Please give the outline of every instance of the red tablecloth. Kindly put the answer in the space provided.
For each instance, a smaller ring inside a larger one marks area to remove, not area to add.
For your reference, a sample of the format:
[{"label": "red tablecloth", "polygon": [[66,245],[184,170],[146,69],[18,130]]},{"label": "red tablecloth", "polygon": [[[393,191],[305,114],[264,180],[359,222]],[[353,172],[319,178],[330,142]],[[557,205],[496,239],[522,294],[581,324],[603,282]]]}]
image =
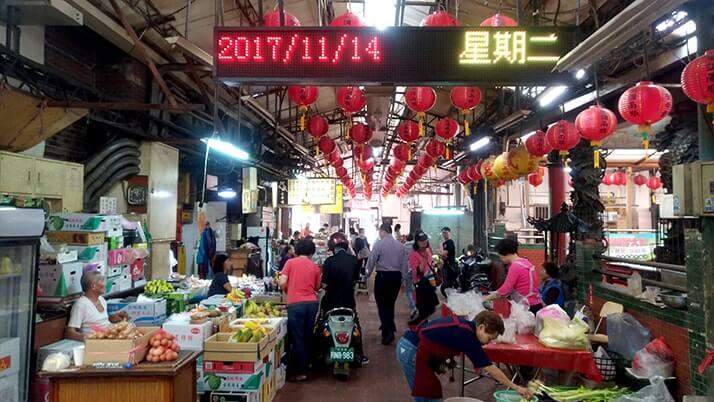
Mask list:
[{"label": "red tablecloth", "polygon": [[552,349],[542,345],[534,335],[517,335],[517,344],[502,344],[492,343],[484,346],[484,351],[493,362],[515,365],[578,372],[583,374],[589,379],[600,382],[602,377],[590,351],[580,350]]}]

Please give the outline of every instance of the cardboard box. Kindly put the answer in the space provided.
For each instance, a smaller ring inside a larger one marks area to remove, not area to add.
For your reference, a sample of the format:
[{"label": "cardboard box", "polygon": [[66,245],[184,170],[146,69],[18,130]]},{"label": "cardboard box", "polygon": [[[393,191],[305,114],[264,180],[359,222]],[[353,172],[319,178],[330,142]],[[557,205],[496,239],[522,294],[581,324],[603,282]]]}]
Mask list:
[{"label": "cardboard box", "polygon": [[284,387],[284,386],[286,382],[286,368],[285,366],[281,364],[276,369],[275,377],[276,383],[276,392]]},{"label": "cardboard box", "polygon": [[61,231],[47,231],[45,234],[49,243],[58,243],[72,245],[100,245],[104,243],[105,239],[105,234],[101,232],[83,232]]},{"label": "cardboard box", "polygon": [[272,343],[268,335],[256,343],[235,343],[229,342],[230,333],[219,332],[208,338],[204,343],[204,360],[230,362],[238,362],[255,361],[263,359],[272,349]]},{"label": "cardboard box", "polygon": [[193,324],[167,321],[162,326],[165,331],[171,334],[175,335],[181,349],[197,351],[203,351],[203,342],[213,334],[213,323],[209,321],[202,324]]},{"label": "cardboard box", "polygon": [[120,363],[125,364],[129,363],[135,365],[144,360],[149,348],[149,341],[152,335],[158,331],[159,327],[142,327],[144,334],[142,337],[133,340],[129,339],[125,340],[113,339],[85,339],[85,350],[84,365],[90,365],[97,363]]},{"label": "cardboard box", "polygon": [[108,272],[108,268],[106,262],[107,261],[96,261],[94,262],[83,262],[83,272],[97,271],[106,277]]},{"label": "cardboard box", "polygon": [[133,255],[133,252],[131,248],[121,248],[117,249],[108,251],[108,257],[107,261],[109,266],[120,265],[128,265],[131,263],[131,259]]},{"label": "cardboard box", "polygon": [[263,365],[262,361],[242,362],[230,362],[218,361],[204,360],[203,371],[206,373],[221,373],[244,374],[249,374],[254,373]]},{"label": "cardboard box", "polygon": [[200,354],[196,360],[197,393],[201,395],[204,391],[208,391],[204,387],[204,382],[200,380],[204,377],[204,372],[203,368],[204,360],[203,354]]},{"label": "cardboard box", "polygon": [[261,392],[254,391],[252,392],[212,392],[210,395],[210,402],[269,402],[261,400]]},{"label": "cardboard box", "polygon": [[107,237],[123,236],[123,232],[121,215],[104,215],[88,213],[60,213],[58,214],[51,214],[48,219],[48,224],[50,229],[56,231],[75,231],[102,232],[106,233]]},{"label": "cardboard box", "polygon": [[137,259],[133,261],[130,265],[130,272],[133,280],[136,280],[144,278],[144,260],[143,258],[141,259]]},{"label": "cardboard box", "polygon": [[40,264],[38,272],[38,283],[43,296],[52,296],[63,297],[82,292],[81,283],[81,279],[83,272],[83,262],[72,262],[62,264],[50,265]]},{"label": "cardboard box", "polygon": [[212,391],[261,391],[265,378],[265,366],[262,362],[257,371],[250,373],[228,373],[224,372],[210,373],[205,374],[200,380],[203,384],[204,389]]},{"label": "cardboard box", "polygon": [[65,250],[73,251],[77,251],[77,256],[80,261],[89,262],[106,262],[108,254],[108,247],[107,243],[103,243],[98,245],[69,245],[65,247]]},{"label": "cardboard box", "polygon": [[262,326],[269,328],[274,332],[273,334],[274,338],[270,340],[276,340],[287,335],[287,318],[280,317],[278,318],[239,318],[230,322],[225,331],[221,330],[221,332],[235,332],[243,328],[244,324],[249,321],[253,321],[257,322]]},{"label": "cardboard box", "polygon": [[41,347],[37,354],[37,366],[38,370],[42,368],[42,364],[47,356],[54,353],[60,353],[66,355],[72,362],[73,358],[73,350],[75,347],[84,345],[85,343],[69,339],[63,339],[57,342]]},{"label": "cardboard box", "polygon": [[120,276],[124,274],[124,266],[108,266],[107,271],[107,276],[110,277],[115,277]]},{"label": "cardboard box", "polygon": [[124,239],[122,235],[118,235],[116,236],[112,236],[107,238],[108,243],[109,247],[109,250],[113,250],[123,248],[124,244]]},{"label": "cardboard box", "polygon": [[[20,340],[16,337],[9,338],[0,338],[0,377],[10,376],[18,373],[22,363],[19,358],[20,346]],[[4,400],[0,398],[0,402]]]},{"label": "cardboard box", "polygon": [[20,402],[19,395],[20,383],[19,376],[17,374],[6,377],[0,377],[0,401],[5,402]]},{"label": "cardboard box", "polygon": [[107,310],[109,314],[114,314],[120,311],[126,311],[130,318],[130,321],[140,326],[160,326],[166,319],[166,299],[159,299],[148,302],[144,302],[140,303],[129,299],[113,299],[107,301]]}]

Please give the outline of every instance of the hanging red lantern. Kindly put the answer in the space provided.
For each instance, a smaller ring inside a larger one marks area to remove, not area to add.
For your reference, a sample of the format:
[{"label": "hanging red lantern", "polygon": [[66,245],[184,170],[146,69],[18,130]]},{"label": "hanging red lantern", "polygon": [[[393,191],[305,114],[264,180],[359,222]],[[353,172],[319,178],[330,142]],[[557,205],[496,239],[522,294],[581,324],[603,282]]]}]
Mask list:
[{"label": "hanging red lantern", "polygon": [[331,164],[334,166],[334,165],[338,160],[342,160],[341,156],[338,150],[336,148],[334,151],[330,153],[325,155],[325,159]]},{"label": "hanging red lantern", "polygon": [[[276,7],[274,10],[266,14],[265,15],[263,21],[264,26],[273,27],[281,27],[280,18],[280,13],[279,8]],[[299,20],[293,15],[289,13],[284,11],[284,26],[289,27],[298,27],[301,25]]]},{"label": "hanging red lantern", "polygon": [[460,184],[465,185],[469,183],[471,181],[468,175],[468,168],[465,168],[458,174],[457,179],[458,180]]},{"label": "hanging red lantern", "polygon": [[533,173],[528,175],[528,181],[532,186],[537,187],[543,183],[543,177],[540,175]]},{"label": "hanging red lantern", "polygon": [[647,178],[644,176],[639,174],[634,176],[633,176],[632,180],[635,185],[640,186],[645,185],[647,182]]},{"label": "hanging red lantern", "polygon": [[458,122],[456,120],[446,117],[438,120],[435,126],[435,132],[437,136],[444,140],[446,147],[445,155],[445,159],[449,160],[451,157],[451,142],[458,132],[459,128]]},{"label": "hanging red lantern", "polygon": [[480,172],[480,161],[479,163],[471,165],[468,167],[467,172],[469,180],[473,182],[481,180],[482,176]]},{"label": "hanging red lantern", "polygon": [[358,163],[359,161],[369,159],[373,157],[373,153],[372,148],[369,144],[359,144],[353,147],[353,157]]},{"label": "hanging red lantern", "polygon": [[467,114],[479,104],[481,99],[481,90],[477,87],[460,87],[453,87],[450,92],[450,97],[452,105],[458,109],[464,120],[464,128],[465,136],[471,136],[470,127]]},{"label": "hanging red lantern", "polygon": [[356,86],[339,87],[336,94],[336,100],[339,106],[349,115],[360,111],[366,105],[366,97],[363,90]]},{"label": "hanging red lantern", "polygon": [[422,176],[427,173],[429,167],[421,165],[417,164],[418,165],[415,165],[412,171],[419,175],[420,176]]},{"label": "hanging red lantern", "polygon": [[526,139],[525,144],[527,150],[529,154],[537,157],[541,157],[548,154],[553,149],[548,142],[546,133],[541,130],[537,130],[534,134],[530,136]]},{"label": "hanging red lantern", "polygon": [[287,89],[288,96],[292,102],[298,105],[300,116],[300,129],[302,132],[305,128],[305,119],[306,113],[310,105],[311,105],[317,100],[319,93],[318,87],[314,86],[289,86]]},{"label": "hanging red lantern", "polygon": [[445,10],[439,10],[427,16],[421,21],[420,26],[425,27],[438,27],[459,26],[458,20],[449,15]]},{"label": "hanging red lantern", "polygon": [[344,165],[344,161],[342,158],[338,157],[337,158],[331,161],[331,165],[336,168],[345,166]]},{"label": "hanging red lantern", "polygon": [[576,146],[580,140],[580,136],[576,127],[575,124],[565,120],[560,120],[548,129],[546,135],[548,144],[554,149],[559,151],[560,155],[563,156],[567,154],[569,150]]},{"label": "hanging red lantern", "polygon": [[392,160],[390,164],[390,167],[394,167],[396,171],[401,172],[404,168],[406,165],[406,161],[404,161],[396,158]]},{"label": "hanging red lantern", "polygon": [[395,146],[393,152],[395,158],[404,161],[408,161],[410,156],[410,146],[407,144],[403,144],[403,143]]},{"label": "hanging red lantern", "polygon": [[423,136],[423,126],[426,113],[428,111],[435,105],[436,99],[436,93],[433,88],[427,87],[407,87],[404,98],[408,108],[412,111],[416,113],[419,126],[419,135]]},{"label": "hanging red lantern", "polygon": [[519,26],[517,22],[511,18],[498,13],[483,21],[479,26],[487,26],[494,27],[509,26],[514,27]]},{"label": "hanging red lantern", "polygon": [[650,81],[643,81],[638,83],[624,92],[619,99],[618,104],[618,109],[621,116],[630,123],[638,125],[643,139],[643,144],[645,148],[645,157],[647,157],[647,152],[649,145],[649,135],[651,132],[651,124],[659,121],[669,114],[672,108],[673,100],[669,91],[663,87],[656,85]]},{"label": "hanging red lantern", "polygon": [[414,179],[410,176],[406,178],[405,183],[406,185],[411,187],[412,186],[416,183],[415,179]]},{"label": "hanging red lantern", "polygon": [[336,145],[335,141],[328,136],[324,136],[319,140],[318,145],[320,149],[323,153],[328,154],[332,152],[336,149]]},{"label": "hanging red lantern", "polygon": [[334,18],[330,24],[330,26],[339,27],[348,27],[353,26],[357,27],[366,26],[360,18],[360,17],[348,10],[344,13]]},{"label": "hanging red lantern", "polygon": [[373,134],[371,130],[368,125],[361,123],[357,123],[350,128],[350,138],[356,143],[361,144],[365,144],[371,139]]},{"label": "hanging red lantern", "polygon": [[362,172],[368,172],[374,169],[375,164],[374,159],[370,158],[369,159],[358,161],[357,164],[359,168]]},{"label": "hanging red lantern", "polygon": [[425,152],[419,158],[417,162],[417,165],[419,165],[423,166],[427,168],[432,166],[435,163],[436,159]]},{"label": "hanging red lantern", "polygon": [[[329,124],[327,120],[323,117],[319,115],[314,115],[308,120],[307,125],[307,130],[310,135],[316,139],[318,139],[327,133],[329,128]],[[319,153],[319,149],[316,143],[315,151],[317,157]]]},{"label": "hanging red lantern", "polygon": [[444,144],[436,139],[432,139],[427,143],[426,148],[426,153],[433,158],[437,159],[442,156],[443,156],[446,148]]},{"label": "hanging red lantern", "polygon": [[692,60],[684,69],[681,75],[681,84],[685,95],[695,102],[706,105],[706,109],[707,113],[712,113],[714,118],[714,49],[705,51],[704,55]]},{"label": "hanging red lantern", "polygon": [[400,138],[404,141],[408,143],[413,142],[418,139],[419,135],[419,125],[415,122],[411,120],[406,120],[401,122],[397,128],[397,133]]},{"label": "hanging red lantern", "polygon": [[653,177],[650,177],[647,183],[647,187],[653,192],[657,190],[661,187],[662,187],[662,183],[660,178],[656,176],[651,176]]},{"label": "hanging red lantern", "polygon": [[613,178],[611,174],[607,173],[603,176],[601,183],[605,185],[612,185],[613,183]]},{"label": "hanging red lantern", "polygon": [[599,169],[600,163],[600,156],[599,149],[603,140],[613,133],[617,127],[617,116],[611,111],[598,105],[593,105],[578,114],[575,121],[575,124],[581,136],[587,140],[590,140],[591,145],[594,149],[594,167]]},{"label": "hanging red lantern", "polygon": [[626,175],[622,172],[618,171],[614,173],[613,173],[611,177],[612,184],[615,185],[621,186],[626,185],[627,180]]},{"label": "hanging red lantern", "polygon": [[335,170],[337,177],[343,178],[347,176],[348,172],[346,168],[344,167],[336,167]]}]

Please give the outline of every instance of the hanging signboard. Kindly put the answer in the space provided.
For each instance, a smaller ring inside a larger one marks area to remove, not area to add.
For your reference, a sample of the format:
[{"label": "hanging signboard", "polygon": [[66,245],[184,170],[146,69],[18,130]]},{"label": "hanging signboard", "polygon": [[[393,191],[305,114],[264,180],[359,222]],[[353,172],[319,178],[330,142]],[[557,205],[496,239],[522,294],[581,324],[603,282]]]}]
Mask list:
[{"label": "hanging signboard", "polygon": [[319,205],[319,212],[322,214],[342,214],[343,210],[343,189],[342,185],[337,184],[336,187],[335,203],[330,205]]},{"label": "hanging signboard", "polygon": [[549,84],[565,81],[565,75],[550,73],[555,64],[571,47],[571,34],[566,30],[550,27],[400,27],[381,30],[370,27],[250,27],[216,28],[214,40],[214,64],[217,78],[228,83],[318,84],[431,85],[443,84],[452,85],[478,84],[523,85]]},{"label": "hanging signboard", "polygon": [[330,205],[335,204],[336,192],[336,181],[333,179],[309,179],[299,180],[288,180],[288,205]]}]

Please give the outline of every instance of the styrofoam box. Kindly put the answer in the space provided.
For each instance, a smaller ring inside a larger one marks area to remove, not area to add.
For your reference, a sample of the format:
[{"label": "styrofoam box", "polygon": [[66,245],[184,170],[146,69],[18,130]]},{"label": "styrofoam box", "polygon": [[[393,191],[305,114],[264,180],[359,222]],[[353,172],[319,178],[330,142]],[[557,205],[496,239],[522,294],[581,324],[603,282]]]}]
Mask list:
[{"label": "styrofoam box", "polygon": [[83,262],[83,272],[88,272],[94,270],[98,271],[101,275],[107,276],[108,269],[107,266],[106,261],[96,261],[94,262]]},{"label": "styrofoam box", "polygon": [[89,213],[60,213],[58,214],[52,214],[48,220],[50,221],[50,227],[52,230],[69,231],[78,231],[105,232],[107,237],[122,236],[123,232],[121,215],[104,215]]},{"label": "styrofoam box", "polygon": [[145,302],[141,303],[128,301],[119,299],[112,299],[107,301],[107,310],[109,314],[114,314],[121,311],[126,311],[130,318],[130,321],[138,325],[154,325],[154,323],[165,320],[166,316],[166,299],[157,299],[150,302]]},{"label": "styrofoam box", "polygon": [[[81,279],[83,271],[83,263],[78,262],[51,265],[39,264],[38,281],[39,286],[42,291],[44,296],[66,296],[82,292],[81,285]],[[66,289],[61,289],[57,286],[62,282],[60,280],[63,275]]]},{"label": "styrofoam box", "polygon": [[108,254],[108,243],[104,243],[99,245],[71,245],[65,246],[65,250],[73,251],[77,251],[77,258],[82,261],[87,262],[106,262]]},{"label": "styrofoam box", "polygon": [[16,374],[10,376],[4,377],[0,377],[0,401],[5,402],[20,402],[19,395],[19,376]]},{"label": "styrofoam box", "polygon": [[181,349],[184,349],[196,351],[203,351],[203,343],[213,332],[213,323],[210,321],[200,324],[193,324],[178,322],[166,321],[163,326],[164,331],[169,333],[175,335]]},{"label": "styrofoam box", "polygon": [[[18,373],[22,363],[19,358],[20,344],[20,340],[16,336],[11,338],[0,338],[0,377],[10,376]],[[5,401],[1,397],[0,401]]]}]

